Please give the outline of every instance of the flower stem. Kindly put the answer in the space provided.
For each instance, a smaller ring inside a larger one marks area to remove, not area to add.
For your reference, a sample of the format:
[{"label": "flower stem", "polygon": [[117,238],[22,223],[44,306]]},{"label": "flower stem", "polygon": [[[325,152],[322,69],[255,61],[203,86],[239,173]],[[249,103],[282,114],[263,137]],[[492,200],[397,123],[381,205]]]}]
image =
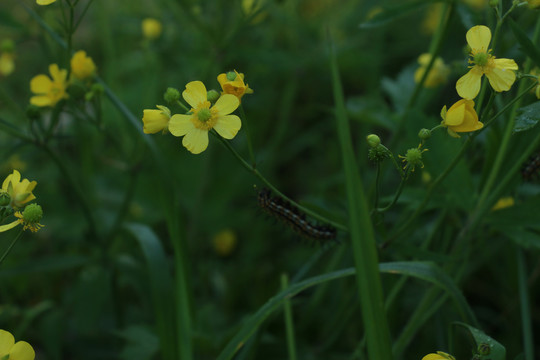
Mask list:
[{"label": "flower stem", "polygon": [[249,129],[249,126],[247,117],[244,110],[243,106],[240,104],[240,113],[242,118],[245,131],[248,148],[250,158],[251,162],[253,168],[256,168],[256,163],[253,149],[252,145],[251,136]]},{"label": "flower stem", "polygon": [[22,235],[23,231],[22,228],[17,235],[10,244],[0,259],[0,264],[3,262],[6,257],[10,252],[13,247]]},{"label": "flower stem", "polygon": [[[283,303],[284,311],[285,327],[287,339],[287,345],[289,357],[289,360],[297,360],[296,352],[296,348],[294,330],[294,326],[292,314],[292,308],[290,299],[286,298]],[[289,287],[288,280],[288,276],[285,274],[281,274],[281,288],[283,292]]]}]

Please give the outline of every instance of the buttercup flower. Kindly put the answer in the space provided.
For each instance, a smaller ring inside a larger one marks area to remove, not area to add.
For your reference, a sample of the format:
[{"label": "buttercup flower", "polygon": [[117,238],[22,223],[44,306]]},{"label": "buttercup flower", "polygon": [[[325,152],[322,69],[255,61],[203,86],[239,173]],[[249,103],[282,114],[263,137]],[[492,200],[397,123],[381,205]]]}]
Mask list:
[{"label": "buttercup flower", "polygon": [[48,5],[53,3],[57,0],[36,0],[36,3],[39,5]]},{"label": "buttercup flower", "polygon": [[516,76],[513,71],[519,68],[513,59],[496,59],[488,48],[491,38],[490,28],[480,25],[471,28],[466,34],[467,42],[471,48],[470,55],[472,59],[469,60],[471,70],[457,81],[456,88],[458,93],[462,98],[471,100],[476,97],[480,89],[482,75],[486,75],[492,87],[496,92],[507,91],[511,88],[512,84],[515,82]]},{"label": "buttercup flower", "polygon": [[0,330],[0,359],[19,360],[34,360],[35,356],[35,352],[30,344],[24,341],[19,341],[15,343],[13,335],[9,332],[4,330]]},{"label": "buttercup flower", "polygon": [[34,232],[36,232],[45,225],[39,223],[43,216],[43,212],[41,206],[37,204],[31,204],[26,206],[22,214],[18,211],[14,214],[23,225],[23,231],[28,229]]},{"label": "buttercup flower", "polygon": [[170,110],[166,107],[161,105],[157,105],[158,110],[154,109],[147,109],[143,110],[143,116],[142,120],[144,125],[143,126],[143,132],[146,134],[151,134],[166,130],[168,127],[171,116]]},{"label": "buttercup flower", "polygon": [[447,111],[446,104],[441,111],[441,116],[443,120],[441,124],[448,128],[448,133],[454,137],[459,137],[458,132],[470,132],[478,130],[483,127],[483,123],[478,120],[478,116],[474,108],[474,101],[465,99],[463,99],[453,104]]},{"label": "buttercup flower", "polygon": [[[450,72],[449,68],[440,57],[437,57],[434,62],[431,69],[426,78],[424,85],[425,87],[430,88],[436,87],[441,84],[445,83]],[[418,62],[421,66],[417,69],[414,75],[415,82],[419,83],[423,76],[428,65],[431,60],[431,54],[425,53],[418,58]]]},{"label": "buttercup flower", "polygon": [[67,98],[66,90],[67,84],[66,80],[67,76],[67,70],[60,70],[57,64],[51,64],[49,67],[49,71],[51,75],[52,79],[43,74],[38,75],[31,79],[30,85],[31,91],[37,95],[32,97],[30,100],[31,104],[42,107],[55,105],[62,99]]},{"label": "buttercup flower", "polygon": [[240,101],[244,94],[250,94],[254,91],[249,87],[249,85],[244,83],[244,74],[238,73],[235,69],[233,72],[223,73],[218,75],[217,79],[221,86],[223,91],[222,94],[231,94],[237,97]]},{"label": "buttercup flower", "polygon": [[184,136],[182,143],[191,153],[198,154],[205,150],[208,145],[208,130],[215,129],[219,135],[226,139],[233,139],[241,127],[241,122],[239,117],[235,115],[228,115],[236,110],[240,103],[237,97],[233,95],[227,94],[222,95],[212,107],[210,102],[207,99],[207,91],[204,85],[201,81],[192,81],[186,85],[186,90],[183,91],[182,95],[186,102],[192,107],[191,114],[176,114],[172,116],[169,122],[169,131],[175,136]]},{"label": "buttercup flower", "polygon": [[17,170],[13,170],[13,173],[7,176],[2,185],[2,190],[6,192],[10,195],[11,199],[11,206],[16,209],[22,207],[26,203],[36,198],[32,192],[38,183],[35,181],[30,182],[28,179],[23,179],[21,182],[21,175]]},{"label": "buttercup flower", "polygon": [[219,255],[224,257],[229,255],[233,252],[236,247],[237,243],[237,237],[235,233],[230,229],[225,229],[216,234],[213,239],[213,244],[215,252]]},{"label": "buttercup flower", "polygon": [[75,77],[81,80],[84,80],[94,75],[96,67],[91,57],[86,56],[86,52],[81,50],[82,51],[78,51],[72,56],[70,64],[71,64],[71,74]]},{"label": "buttercup flower", "polygon": [[142,21],[142,28],[143,36],[147,39],[152,40],[156,39],[161,35],[162,31],[162,26],[161,22],[155,19],[151,18],[147,18]]},{"label": "buttercup flower", "polygon": [[455,360],[455,359],[452,355],[445,353],[441,351],[437,351],[436,355],[434,352],[423,357],[422,360]]}]

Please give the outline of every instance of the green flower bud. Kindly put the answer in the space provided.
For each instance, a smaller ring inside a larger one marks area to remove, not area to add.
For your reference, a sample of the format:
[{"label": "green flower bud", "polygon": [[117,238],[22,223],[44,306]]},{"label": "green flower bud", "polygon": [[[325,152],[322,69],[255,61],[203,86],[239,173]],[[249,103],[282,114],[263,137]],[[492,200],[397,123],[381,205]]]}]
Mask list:
[{"label": "green flower bud", "polygon": [[380,143],[378,146],[370,148],[368,151],[368,159],[373,162],[377,163],[382,161],[390,156],[388,149],[382,145]]},{"label": "green flower bud", "polygon": [[175,88],[169,87],[164,94],[164,98],[167,103],[171,104],[177,102],[180,98],[180,92]]},{"label": "green flower bud", "polygon": [[482,343],[478,345],[477,352],[480,355],[489,355],[491,351],[491,347],[489,344],[485,343]]},{"label": "green flower bud", "polygon": [[207,92],[207,98],[211,103],[215,103],[219,98],[220,97],[220,93],[217,91],[212,89]]},{"label": "green flower bud", "polygon": [[366,137],[366,139],[368,144],[371,148],[375,148],[381,144],[381,140],[380,140],[379,136],[378,136],[374,134],[371,134]]},{"label": "green flower bud", "polygon": [[41,114],[41,108],[35,105],[31,104],[29,104],[26,110],[26,116],[30,119],[35,120],[40,118]]},{"label": "green flower bud", "polygon": [[25,223],[32,224],[37,224],[41,220],[43,216],[43,212],[41,206],[37,204],[34,203],[26,206],[22,214],[23,219]]},{"label": "green flower bud", "polygon": [[228,81],[234,81],[236,79],[237,75],[234,71],[231,71],[226,74],[226,76]]},{"label": "green flower bud", "polygon": [[419,131],[418,136],[421,138],[419,139],[425,140],[429,139],[431,136],[431,130],[424,128]]},{"label": "green flower bud", "polygon": [[408,149],[405,155],[405,161],[412,166],[421,165],[422,163],[422,152],[423,151],[418,148],[410,148],[412,149]]},{"label": "green flower bud", "polygon": [[0,206],[6,206],[10,204],[11,200],[11,196],[5,191],[0,191]]}]

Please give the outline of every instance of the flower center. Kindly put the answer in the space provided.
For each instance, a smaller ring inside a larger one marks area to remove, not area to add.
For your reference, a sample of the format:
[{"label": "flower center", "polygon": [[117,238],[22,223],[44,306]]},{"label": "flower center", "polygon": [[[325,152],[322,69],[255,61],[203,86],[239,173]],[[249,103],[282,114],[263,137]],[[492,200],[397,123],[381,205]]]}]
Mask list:
[{"label": "flower center", "polygon": [[207,109],[205,108],[198,111],[197,116],[198,120],[202,122],[202,123],[206,123],[207,121],[211,119],[212,115],[210,109]]},{"label": "flower center", "polygon": [[484,52],[481,52],[474,54],[473,60],[476,65],[483,67],[487,65],[489,60],[490,56],[488,53]]}]

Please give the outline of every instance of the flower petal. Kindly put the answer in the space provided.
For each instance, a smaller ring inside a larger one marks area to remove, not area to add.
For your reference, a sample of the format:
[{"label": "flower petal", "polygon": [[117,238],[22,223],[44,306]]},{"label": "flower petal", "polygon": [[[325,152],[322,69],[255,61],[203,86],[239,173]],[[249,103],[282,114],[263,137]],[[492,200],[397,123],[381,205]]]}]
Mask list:
[{"label": "flower petal", "polygon": [[467,33],[466,36],[467,42],[471,48],[475,51],[482,51],[487,52],[489,44],[491,40],[491,32],[489,28],[482,25],[472,27]]},{"label": "flower petal", "polygon": [[518,66],[514,60],[512,59],[501,58],[499,59],[495,59],[493,60],[495,64],[495,68],[513,70],[518,70]]},{"label": "flower petal", "polygon": [[475,98],[480,90],[481,82],[481,77],[483,73],[479,67],[475,66],[466,74],[459,79],[456,84],[456,89],[458,93],[462,98],[471,100]]},{"label": "flower petal", "polygon": [[434,353],[430,354],[429,354],[423,357],[422,360],[445,360],[445,358],[438,354],[432,354]]},{"label": "flower petal", "polygon": [[241,128],[241,121],[239,117],[235,115],[227,115],[219,118],[218,122],[214,125],[214,129],[218,132],[219,135],[226,139],[233,139]]},{"label": "flower petal", "polygon": [[445,122],[445,125],[449,126],[453,126],[453,127],[461,124],[464,122],[465,116],[466,104],[461,100],[457,102],[447,111]]},{"label": "flower petal", "polygon": [[43,74],[41,74],[32,78],[30,82],[30,88],[33,93],[40,94],[48,93],[52,85],[52,83],[51,79],[47,76]]},{"label": "flower petal", "polygon": [[151,134],[156,133],[165,129],[168,127],[169,117],[164,114],[162,110],[154,109],[144,109],[143,112],[143,119],[142,117],[143,125],[143,132],[146,134]]},{"label": "flower petal", "polygon": [[508,91],[516,80],[516,74],[511,70],[505,69],[495,68],[490,71],[486,73],[486,75],[493,89],[498,92],[504,91]]},{"label": "flower petal", "polygon": [[200,129],[192,128],[184,137],[182,143],[185,148],[189,151],[194,154],[198,154],[204,151],[208,146],[209,141],[208,136],[208,131]]},{"label": "flower petal", "polygon": [[57,0],[36,0],[36,3],[39,5],[48,5],[55,2]]},{"label": "flower petal", "polygon": [[205,85],[200,81],[192,81],[186,85],[186,90],[183,91],[182,95],[186,102],[193,108],[198,108],[200,104],[207,101],[207,91]]},{"label": "flower petal", "polygon": [[240,102],[236,96],[229,94],[223,94],[217,101],[213,107],[213,109],[217,110],[218,115],[227,115],[231,113],[237,109],[240,103]]},{"label": "flower petal", "polygon": [[58,82],[61,83],[65,82],[65,81],[67,77],[67,70],[64,69],[60,70],[57,64],[51,64],[49,67],[49,71],[54,82]]},{"label": "flower petal", "polygon": [[[7,331],[3,330],[0,330],[0,356],[3,356],[9,353],[9,351],[15,343],[13,335]],[[9,225],[5,225],[3,226],[7,226]]]},{"label": "flower petal", "polygon": [[228,80],[227,77],[225,73],[223,73],[218,75],[217,79],[221,86],[223,87],[223,83],[224,84],[229,81]]},{"label": "flower petal", "polygon": [[24,341],[18,341],[12,348],[10,352],[10,359],[23,360],[34,360],[35,356],[35,354],[34,350],[30,344]]},{"label": "flower petal", "polygon": [[195,129],[195,127],[191,119],[193,115],[176,114],[171,117],[169,124],[169,130],[173,136],[184,136],[189,132]]},{"label": "flower petal", "polygon": [[35,96],[31,97],[30,102],[30,103],[39,107],[52,106],[52,102],[50,98],[48,96],[42,95],[37,95],[39,96]]}]

